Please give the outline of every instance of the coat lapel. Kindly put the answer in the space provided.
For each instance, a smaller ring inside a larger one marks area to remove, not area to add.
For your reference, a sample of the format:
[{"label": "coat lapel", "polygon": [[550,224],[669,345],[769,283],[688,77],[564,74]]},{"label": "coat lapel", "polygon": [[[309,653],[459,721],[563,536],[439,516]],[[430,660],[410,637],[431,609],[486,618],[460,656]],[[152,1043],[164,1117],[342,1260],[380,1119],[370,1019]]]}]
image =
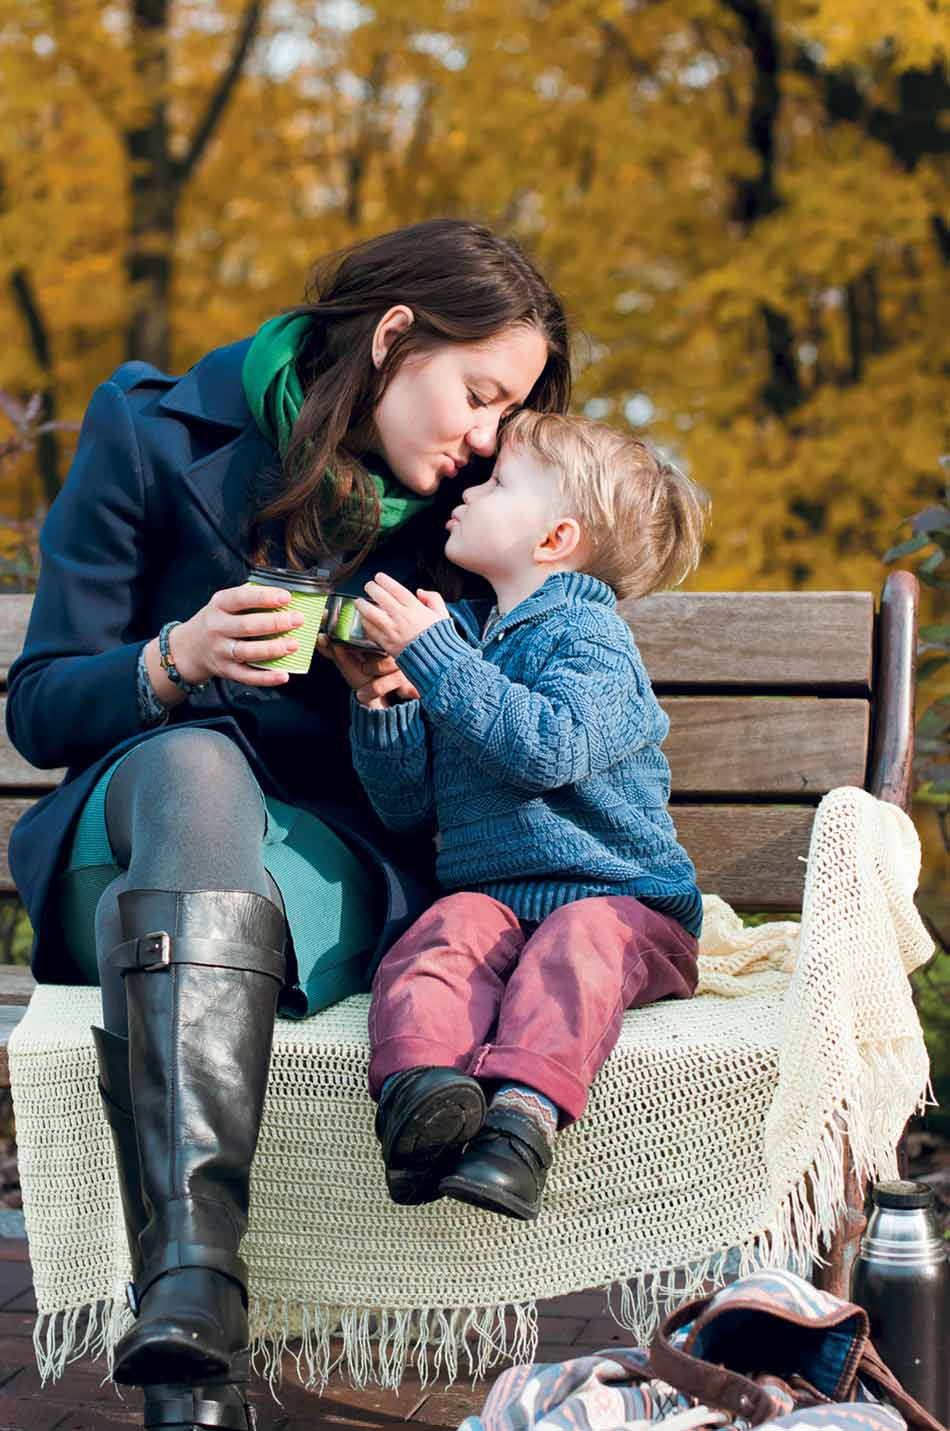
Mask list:
[{"label": "coat lapel", "polygon": [[276,451],[261,435],[257,425],[253,423],[229,442],[184,470],[180,475],[183,486],[226,545],[246,563],[248,556],[248,545],[254,481],[258,474],[278,461]]},{"label": "coat lapel", "polygon": [[222,428],[223,444],[182,469],[181,480],[184,488],[230,550],[246,563],[254,479],[263,471],[279,462],[277,450],[262,436],[245,400],[241,376],[242,364],[251,340],[247,339],[209,353],[167,391],[158,404],[161,410],[193,422]]}]

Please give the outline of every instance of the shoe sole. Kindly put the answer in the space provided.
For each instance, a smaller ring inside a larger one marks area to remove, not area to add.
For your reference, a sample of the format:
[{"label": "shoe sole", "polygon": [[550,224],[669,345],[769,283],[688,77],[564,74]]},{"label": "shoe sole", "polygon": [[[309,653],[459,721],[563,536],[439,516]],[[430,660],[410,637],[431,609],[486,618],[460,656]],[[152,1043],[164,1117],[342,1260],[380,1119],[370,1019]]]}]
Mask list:
[{"label": "shoe sole", "polygon": [[132,1351],[113,1369],[113,1379],[117,1384],[146,1387],[163,1383],[200,1383],[213,1380],[229,1372],[231,1360],[200,1351],[187,1342],[174,1342],[167,1339],[163,1347],[147,1346]]},{"label": "shoe sole", "polygon": [[438,1186],[442,1176],[442,1172],[416,1169],[396,1169],[386,1168],[386,1186],[390,1200],[395,1204],[401,1206],[420,1206],[429,1204],[438,1200],[443,1196]]},{"label": "shoe sole", "polygon": [[396,1171],[425,1166],[436,1155],[444,1155],[468,1142],[481,1130],[486,1114],[486,1105],[480,1087],[463,1086],[457,1088],[436,1090],[410,1108],[393,1131],[386,1161],[389,1169]]},{"label": "shoe sole", "polygon": [[471,1183],[460,1177],[449,1175],[440,1181],[439,1190],[442,1195],[478,1208],[523,1221],[532,1221],[536,1219],[540,1210],[540,1204],[530,1205],[513,1196],[490,1195],[485,1187],[476,1183]]},{"label": "shoe sole", "polygon": [[[215,1408],[206,1424],[227,1427],[243,1426],[248,1431],[256,1423],[247,1413],[253,1410],[248,1404],[246,1379],[235,1382],[223,1382],[214,1379],[209,1384],[175,1383],[154,1384],[144,1388],[143,1428],[147,1431],[154,1431],[160,1427],[165,1431],[195,1431],[197,1424],[187,1408],[193,1408],[195,1395],[199,1401],[210,1403]],[[175,1409],[185,1413],[182,1420],[169,1420],[169,1402],[180,1404]]]}]

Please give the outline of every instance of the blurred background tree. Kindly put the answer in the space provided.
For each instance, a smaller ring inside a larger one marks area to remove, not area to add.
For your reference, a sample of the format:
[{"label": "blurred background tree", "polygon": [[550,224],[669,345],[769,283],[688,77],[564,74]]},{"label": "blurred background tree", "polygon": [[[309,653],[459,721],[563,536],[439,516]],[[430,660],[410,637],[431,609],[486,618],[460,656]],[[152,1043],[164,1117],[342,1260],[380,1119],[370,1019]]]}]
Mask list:
[{"label": "blurred background tree", "polygon": [[[901,520],[938,494],[936,456],[945,447],[950,237],[945,204],[950,156],[945,4],[932,0],[787,0],[781,7],[758,0],[414,0],[329,0],[318,5],[271,0],[0,0],[0,301],[8,340],[0,357],[0,389],[42,392],[46,417],[78,417],[94,385],[127,355],[181,371],[211,345],[232,340],[299,296],[312,259],[352,239],[431,214],[476,214],[523,237],[564,295],[578,330],[578,400],[594,413],[648,432],[713,490],[714,519],[704,587],[878,586],[881,557]],[[0,493],[9,515],[27,515],[57,489],[64,462],[53,435]]]},{"label": "blurred background tree", "polygon": [[[0,388],[18,403],[39,392],[43,433],[0,471],[0,513],[28,525],[58,490],[73,441],[55,424],[79,417],[94,386],[128,355],[181,371],[213,345],[234,340],[300,296],[311,261],[331,248],[433,214],[476,215],[522,238],[565,298],[577,332],[577,403],[587,411],[649,435],[713,492],[713,522],[706,560],[693,584],[706,588],[880,588],[883,556],[910,515],[941,500],[938,454],[947,450],[950,301],[948,10],[946,0],[412,0],[0,0],[0,313],[7,339],[0,354]],[[946,877],[946,853],[925,811],[920,820],[931,884]],[[927,588],[924,620],[939,623],[940,589]],[[22,553],[31,541],[0,531]]]}]

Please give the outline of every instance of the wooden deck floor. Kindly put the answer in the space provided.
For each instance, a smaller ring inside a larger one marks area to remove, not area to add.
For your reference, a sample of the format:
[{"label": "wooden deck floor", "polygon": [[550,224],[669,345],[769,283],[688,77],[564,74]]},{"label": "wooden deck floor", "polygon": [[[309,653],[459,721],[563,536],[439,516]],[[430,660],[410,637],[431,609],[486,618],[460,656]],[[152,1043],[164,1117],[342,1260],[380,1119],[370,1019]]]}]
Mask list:
[{"label": "wooden deck floor", "polygon": [[[136,1390],[125,1390],[120,1401],[114,1386],[103,1384],[104,1362],[86,1360],[73,1363],[61,1379],[41,1389],[33,1355],[32,1336],[35,1306],[26,1240],[0,1237],[0,1431],[96,1431],[141,1425],[141,1396]],[[480,1408],[491,1381],[428,1384],[424,1389],[416,1376],[406,1376],[398,1394],[377,1389],[359,1390],[342,1382],[330,1384],[321,1397],[300,1387],[288,1362],[279,1406],[262,1384],[252,1385],[252,1401],[257,1409],[260,1431],[303,1431],[310,1428],[338,1431],[389,1431],[406,1422],[425,1428],[455,1428],[466,1415]],[[607,1315],[603,1292],[586,1292],[539,1305],[539,1360],[560,1360],[626,1342],[628,1337]]]}]

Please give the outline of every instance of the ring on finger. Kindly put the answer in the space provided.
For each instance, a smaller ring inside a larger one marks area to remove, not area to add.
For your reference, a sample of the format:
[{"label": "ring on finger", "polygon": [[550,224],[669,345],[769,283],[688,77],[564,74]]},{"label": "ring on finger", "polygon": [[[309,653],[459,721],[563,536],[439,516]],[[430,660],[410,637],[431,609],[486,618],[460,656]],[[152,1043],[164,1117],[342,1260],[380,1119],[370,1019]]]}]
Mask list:
[{"label": "ring on finger", "polygon": [[236,640],[232,640],[230,643],[230,658],[232,662],[240,664],[241,662],[236,650],[237,644]]}]

